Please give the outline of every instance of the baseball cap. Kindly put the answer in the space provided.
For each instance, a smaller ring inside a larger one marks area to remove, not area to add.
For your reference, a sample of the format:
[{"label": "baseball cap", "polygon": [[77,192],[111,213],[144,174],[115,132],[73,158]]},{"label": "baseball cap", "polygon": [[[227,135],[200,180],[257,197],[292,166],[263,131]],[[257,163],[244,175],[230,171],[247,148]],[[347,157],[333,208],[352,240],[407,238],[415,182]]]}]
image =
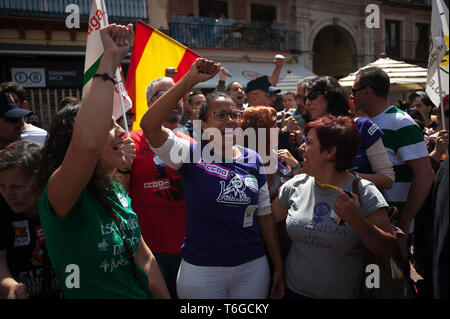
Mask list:
[{"label": "baseball cap", "polygon": [[8,92],[2,92],[4,93],[0,93],[0,117],[13,118],[20,118],[30,114],[32,111],[22,109],[22,108],[18,107],[14,100],[12,93]]},{"label": "baseball cap", "polygon": [[421,101],[427,106],[433,106],[431,99],[430,99],[426,93],[427,92],[421,91],[417,91],[415,92],[418,96],[417,99]]},{"label": "baseball cap", "polygon": [[268,93],[279,93],[282,91],[272,86],[268,78],[269,77],[265,75],[257,78],[248,82],[245,92],[248,93],[254,90],[259,89]]}]

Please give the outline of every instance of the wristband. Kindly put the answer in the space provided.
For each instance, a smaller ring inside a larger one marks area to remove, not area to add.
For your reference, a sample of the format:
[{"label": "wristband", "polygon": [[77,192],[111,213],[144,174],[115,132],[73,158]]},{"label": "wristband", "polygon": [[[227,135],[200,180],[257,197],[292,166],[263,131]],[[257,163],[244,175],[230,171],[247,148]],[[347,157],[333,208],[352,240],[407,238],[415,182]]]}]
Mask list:
[{"label": "wristband", "polygon": [[100,74],[98,73],[94,75],[93,78],[97,77],[101,77],[104,81],[110,80],[114,85],[116,84],[115,80],[107,73],[104,73]]},{"label": "wristband", "polygon": [[291,167],[291,171],[293,171],[299,168],[300,166],[300,162],[298,161],[296,166],[292,168]]}]

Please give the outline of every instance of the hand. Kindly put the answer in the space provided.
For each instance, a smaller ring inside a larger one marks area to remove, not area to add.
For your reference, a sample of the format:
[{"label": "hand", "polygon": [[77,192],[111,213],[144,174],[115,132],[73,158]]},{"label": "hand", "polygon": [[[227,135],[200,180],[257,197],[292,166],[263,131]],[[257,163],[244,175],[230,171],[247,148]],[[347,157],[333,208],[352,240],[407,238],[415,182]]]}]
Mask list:
[{"label": "hand", "polygon": [[17,283],[14,285],[9,287],[8,294],[6,298],[7,299],[27,299],[29,298],[29,294],[26,287],[23,283]]},{"label": "hand", "polygon": [[296,130],[290,133],[288,141],[289,145],[293,147],[297,147],[301,145],[302,143],[303,136],[303,132],[300,128],[299,130]]},{"label": "hand", "polygon": [[197,58],[192,65],[189,71],[184,77],[189,79],[189,80],[194,82],[193,86],[198,83],[206,81],[214,77],[220,70],[220,64],[217,64],[212,61],[202,58]]},{"label": "hand", "polygon": [[229,74],[228,70],[223,67],[221,67],[220,70],[219,74],[220,78],[220,80],[225,81],[226,81],[226,79]]},{"label": "hand", "polygon": [[273,61],[276,67],[283,67],[286,61],[286,59],[283,55],[279,54],[277,54],[276,56],[275,54],[274,60],[275,61]]},{"label": "hand", "polygon": [[277,153],[279,161],[286,164],[287,165],[291,168],[292,168],[298,165],[298,162],[287,149],[281,149],[280,151],[279,149]]},{"label": "hand", "polygon": [[447,151],[449,143],[449,135],[448,130],[442,130],[438,132],[437,135],[435,143],[435,150],[438,154],[442,155],[443,154]]},{"label": "hand", "polygon": [[283,111],[282,113],[281,126],[282,130],[286,130],[292,133],[293,132],[299,130],[300,130],[300,128],[297,123],[297,122],[293,116],[292,118],[292,116],[286,119],[286,115]]},{"label": "hand", "polygon": [[273,282],[269,298],[272,299],[281,299],[283,298],[285,294],[285,290],[286,286],[285,279],[284,271],[276,269],[274,269],[273,276]]},{"label": "hand", "polygon": [[172,78],[175,77],[178,72],[176,68],[172,67],[169,67],[165,69],[165,76],[168,77]]},{"label": "hand", "polygon": [[129,51],[132,45],[134,36],[133,27],[132,23],[126,26],[111,24],[101,29],[100,28],[100,33],[104,51],[104,54],[110,56],[112,59],[113,66],[117,66],[120,62],[126,55]]},{"label": "hand", "polygon": [[125,138],[122,142],[119,147],[119,150],[123,152],[124,158],[123,166],[121,169],[129,170],[131,168],[133,161],[136,156],[136,149],[134,141],[130,138]]},{"label": "hand", "polygon": [[363,216],[361,210],[359,196],[354,193],[350,193],[352,197],[351,199],[345,192],[340,189],[336,189],[338,196],[336,200],[333,208],[337,215],[343,220],[349,224],[353,224],[354,220],[359,217]]}]

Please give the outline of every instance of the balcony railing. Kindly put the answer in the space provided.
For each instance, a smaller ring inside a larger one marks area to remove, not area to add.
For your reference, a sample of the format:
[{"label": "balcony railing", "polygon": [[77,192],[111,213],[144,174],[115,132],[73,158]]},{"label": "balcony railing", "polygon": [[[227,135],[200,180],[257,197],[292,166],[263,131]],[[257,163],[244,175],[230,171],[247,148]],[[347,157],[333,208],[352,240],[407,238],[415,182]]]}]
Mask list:
[{"label": "balcony railing", "polygon": [[427,61],[428,57],[429,48],[427,42],[417,41],[399,41],[395,43],[389,43],[385,41],[381,41],[374,44],[374,52],[375,56],[380,56],[381,53],[385,52],[389,58],[395,59],[408,60],[415,60],[419,62],[423,62]]},{"label": "balcony railing", "polygon": [[[78,5],[81,19],[87,19],[89,15],[91,0],[0,0],[0,8],[2,16],[38,17],[41,18],[64,18],[69,14],[65,12],[66,7],[71,4]],[[108,15],[113,21],[145,19],[147,18],[147,4],[146,0],[105,0],[105,3]]]},{"label": "balcony railing", "polygon": [[298,31],[285,30],[287,23],[283,24],[273,24],[261,22],[244,22],[232,19],[220,19],[203,17],[185,16],[172,16],[170,24],[170,33],[171,37],[189,47],[221,48],[238,49],[251,49],[264,50],[287,51],[298,53],[301,51],[301,33]]}]

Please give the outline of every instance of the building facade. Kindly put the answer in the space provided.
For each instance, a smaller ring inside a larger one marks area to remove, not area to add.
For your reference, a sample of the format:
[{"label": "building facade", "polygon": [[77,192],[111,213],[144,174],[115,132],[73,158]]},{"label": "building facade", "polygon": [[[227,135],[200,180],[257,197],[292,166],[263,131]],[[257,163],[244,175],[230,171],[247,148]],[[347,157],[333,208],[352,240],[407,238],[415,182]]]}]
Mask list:
[{"label": "building facade", "polygon": [[[391,58],[423,66],[427,64],[431,15],[431,0],[320,0],[109,0],[105,0],[110,22],[124,23],[135,22],[139,19],[161,30],[203,56],[214,60],[233,70],[241,70],[241,74],[233,76],[230,80],[240,80],[245,87],[247,81],[260,74],[269,74],[273,68],[274,54],[283,54],[287,61],[280,78],[289,74],[291,78],[298,79],[312,74],[342,77],[375,60],[384,52]],[[97,21],[88,21],[90,0],[31,0],[25,1],[1,0],[0,5],[0,71],[1,81],[13,80],[25,86],[29,95],[30,108],[39,115],[44,126],[48,126],[58,107],[58,100],[67,95],[80,96],[88,25]],[[80,15],[80,28],[68,28],[65,21],[71,12],[66,10],[69,4],[77,4]],[[122,64],[125,74],[129,59],[125,59]],[[207,87],[214,87],[214,82],[208,82]],[[243,64],[249,70],[242,70]]]}]

